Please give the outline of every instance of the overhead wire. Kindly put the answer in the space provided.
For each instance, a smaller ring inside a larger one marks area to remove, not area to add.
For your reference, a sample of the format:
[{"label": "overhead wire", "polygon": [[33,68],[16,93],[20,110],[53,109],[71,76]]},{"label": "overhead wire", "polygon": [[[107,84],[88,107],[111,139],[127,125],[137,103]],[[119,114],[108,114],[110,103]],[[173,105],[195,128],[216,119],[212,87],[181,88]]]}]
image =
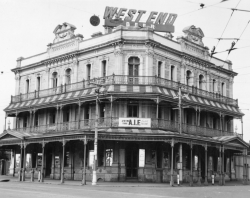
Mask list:
[{"label": "overhead wire", "polygon": [[[205,9],[211,7],[216,7],[218,6],[214,6],[220,4],[225,2],[226,1],[222,1],[214,4],[213,4],[203,7],[200,8],[189,12],[188,13],[180,14],[179,17],[184,16],[188,14],[189,14]],[[187,1],[187,2],[194,3],[196,2]],[[217,7],[219,8],[223,8],[224,7]],[[199,4],[201,5],[201,3],[196,3]]]}]

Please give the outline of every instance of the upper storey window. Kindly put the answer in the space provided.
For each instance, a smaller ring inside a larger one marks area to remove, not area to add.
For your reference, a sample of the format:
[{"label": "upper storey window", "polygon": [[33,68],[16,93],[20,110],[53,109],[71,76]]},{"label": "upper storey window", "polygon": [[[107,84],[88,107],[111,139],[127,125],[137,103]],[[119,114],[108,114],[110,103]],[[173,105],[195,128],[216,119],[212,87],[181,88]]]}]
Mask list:
[{"label": "upper storey window", "polygon": [[90,80],[91,78],[91,64],[89,64],[86,66],[87,72],[86,71],[87,76],[87,80]]},{"label": "upper storey window", "polygon": [[175,81],[175,66],[172,65],[171,68],[170,75],[170,79],[171,81]]},{"label": "upper storey window", "polygon": [[189,69],[186,73],[186,85],[191,86],[192,86],[192,73]]},{"label": "upper storey window", "polygon": [[213,79],[212,84],[212,92],[216,92],[216,81],[217,80]]},{"label": "upper storey window", "polygon": [[204,89],[204,76],[203,75],[199,75],[199,89]]},{"label": "upper storey window", "polygon": [[30,80],[28,78],[26,81],[26,93],[29,93],[30,89],[29,91],[30,85]]},{"label": "upper storey window", "polygon": [[[130,57],[128,60],[129,77],[138,77],[139,75],[139,69],[140,61],[138,57]],[[136,83],[138,80],[138,78],[129,78],[129,82],[132,83]]]},{"label": "upper storey window", "polygon": [[102,73],[102,77],[106,77],[106,66],[107,62],[108,61],[104,60],[102,62],[102,69],[101,67]]},{"label": "upper storey window", "polygon": [[225,83],[223,81],[221,84],[221,95],[223,95],[224,97],[225,93]]},{"label": "upper storey window", "polygon": [[162,71],[161,73],[162,67],[162,62],[160,61],[158,61],[158,74],[157,72],[158,76],[158,77],[162,77]]},{"label": "upper storey window", "polygon": [[71,84],[71,73],[72,73],[70,68],[66,70],[65,73],[65,83],[67,84]]},{"label": "upper storey window", "polygon": [[57,72],[53,72],[52,75],[52,87],[55,88],[58,86],[58,73]]},{"label": "upper storey window", "polygon": [[37,91],[40,91],[40,89],[41,77],[39,75],[37,78]]}]

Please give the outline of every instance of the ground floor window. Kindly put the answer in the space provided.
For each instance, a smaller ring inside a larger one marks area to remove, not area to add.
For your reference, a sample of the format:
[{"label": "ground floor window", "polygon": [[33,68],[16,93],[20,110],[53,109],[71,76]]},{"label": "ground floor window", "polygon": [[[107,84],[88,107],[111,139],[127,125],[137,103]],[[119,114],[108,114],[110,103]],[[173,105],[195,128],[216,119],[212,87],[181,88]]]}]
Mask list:
[{"label": "ground floor window", "polygon": [[22,168],[21,167],[21,161],[20,157],[21,155],[20,154],[16,154],[16,167]]},{"label": "ground floor window", "polygon": [[60,156],[59,155],[55,155],[55,168],[60,168]]},{"label": "ground floor window", "polygon": [[42,157],[43,159],[42,153],[38,153],[37,156],[37,167],[41,167],[42,165]]},{"label": "ground floor window", "polygon": [[89,167],[92,167],[93,168],[94,152],[94,150],[90,150],[89,153]]},{"label": "ground floor window", "polygon": [[163,154],[163,168],[168,168],[166,169],[170,168],[169,163],[169,153],[166,151],[164,151]]}]

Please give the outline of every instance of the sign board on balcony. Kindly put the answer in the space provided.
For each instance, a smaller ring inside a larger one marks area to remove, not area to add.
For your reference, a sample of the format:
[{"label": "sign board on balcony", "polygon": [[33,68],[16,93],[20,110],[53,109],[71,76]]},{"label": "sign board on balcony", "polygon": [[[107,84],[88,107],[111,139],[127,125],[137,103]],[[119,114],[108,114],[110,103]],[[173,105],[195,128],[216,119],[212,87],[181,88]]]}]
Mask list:
[{"label": "sign board on balcony", "polygon": [[[173,25],[177,17],[177,14],[171,13],[166,13],[160,12],[160,13],[153,11],[148,15],[146,22],[140,22],[142,17],[146,17],[142,15],[146,14],[146,10],[139,10],[131,9],[121,8],[120,7],[119,12],[117,7],[109,7],[107,6],[105,10],[103,20],[104,18],[105,22],[104,27],[110,27],[112,28],[120,25],[127,26],[128,23],[130,27],[131,26],[135,26],[141,28],[145,27],[147,26],[152,28],[156,31],[163,32],[174,32],[174,27]],[[133,21],[131,20],[136,19]]]},{"label": "sign board on balcony", "polygon": [[119,127],[143,127],[141,128],[151,127],[151,118],[119,118]]}]

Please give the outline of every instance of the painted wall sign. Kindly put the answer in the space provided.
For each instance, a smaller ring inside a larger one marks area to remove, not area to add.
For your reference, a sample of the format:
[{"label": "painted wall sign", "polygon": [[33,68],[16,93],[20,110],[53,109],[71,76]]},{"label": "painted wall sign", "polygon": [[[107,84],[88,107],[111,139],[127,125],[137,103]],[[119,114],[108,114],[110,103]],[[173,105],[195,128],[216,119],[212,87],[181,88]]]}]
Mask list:
[{"label": "painted wall sign", "polygon": [[[148,26],[152,28],[156,31],[163,32],[174,32],[174,27],[173,25],[177,17],[177,14],[171,13],[166,13],[160,12],[160,13],[153,11],[150,13],[146,21],[147,22],[140,22],[140,21],[142,17],[147,12],[144,10],[139,10],[131,9],[121,8],[120,7],[119,12],[117,7],[109,7],[107,6],[105,10],[104,16],[105,22],[104,26],[107,27],[115,27],[121,25],[122,25],[126,26],[126,22],[130,22],[130,26],[134,26],[143,27]],[[124,19],[120,18],[124,16]],[[135,18],[134,22],[132,20]]]},{"label": "painted wall sign", "polygon": [[119,127],[140,127],[144,128],[147,127],[151,127],[151,118],[119,118]]}]

